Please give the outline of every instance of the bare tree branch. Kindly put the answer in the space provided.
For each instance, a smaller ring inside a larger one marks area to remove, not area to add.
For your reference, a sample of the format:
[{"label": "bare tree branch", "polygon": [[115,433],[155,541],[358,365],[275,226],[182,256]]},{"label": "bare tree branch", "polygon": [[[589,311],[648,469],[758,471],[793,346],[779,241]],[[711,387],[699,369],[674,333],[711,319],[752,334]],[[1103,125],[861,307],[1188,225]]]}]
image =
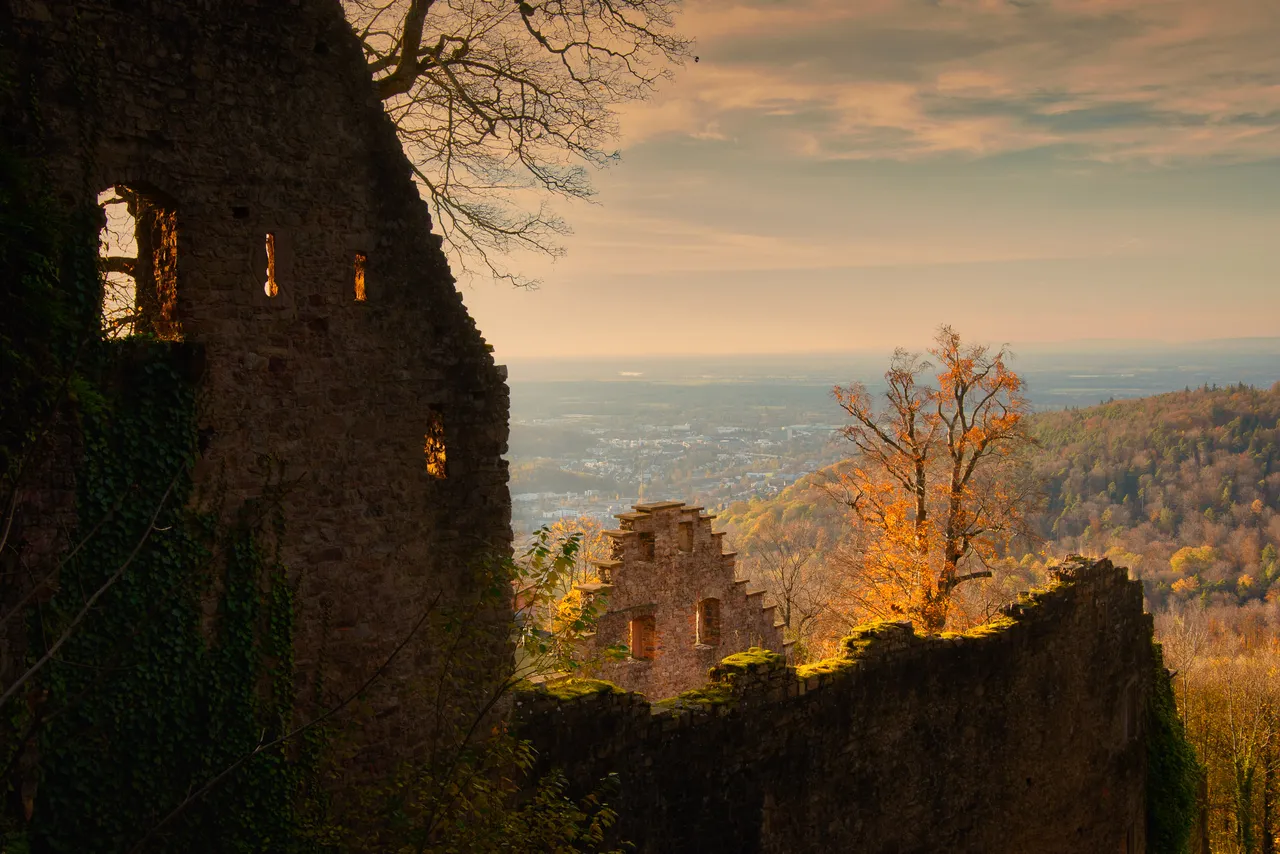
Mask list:
[{"label": "bare tree branch", "polygon": [[618,154],[610,150],[618,131],[614,108],[623,103],[647,97],[688,55],[692,43],[673,32],[679,0],[544,0],[532,3],[509,0],[344,0],[347,16],[364,45],[370,71],[430,205],[438,228],[457,265],[522,285],[530,282],[509,272],[498,258],[521,250],[557,256],[564,251],[559,242],[569,228],[545,203],[550,197],[589,200],[594,192],[586,171],[615,163]]},{"label": "bare tree branch", "polygon": [[71,636],[96,603],[124,574],[132,564],[155,529],[155,523],[167,503],[169,497],[183,470],[175,473],[153,513],[144,532],[128,556],[104,583],[88,597],[81,609],[40,659],[30,667],[8,687],[0,697],[0,709],[4,706],[16,692],[48,663]]}]

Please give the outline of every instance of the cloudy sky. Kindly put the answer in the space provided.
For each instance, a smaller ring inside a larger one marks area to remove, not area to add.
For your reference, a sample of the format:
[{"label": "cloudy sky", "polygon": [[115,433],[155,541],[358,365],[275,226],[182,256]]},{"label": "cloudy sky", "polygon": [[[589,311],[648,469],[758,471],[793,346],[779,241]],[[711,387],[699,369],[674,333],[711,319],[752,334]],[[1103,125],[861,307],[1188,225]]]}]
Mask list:
[{"label": "cloudy sky", "polygon": [[1098,338],[1191,339],[1280,335],[1280,2],[1267,0],[696,0],[687,4],[680,29],[696,38],[700,62],[681,69],[653,100],[624,109],[621,163],[597,176],[598,204],[563,208],[576,233],[567,241],[568,256],[551,265],[524,258],[519,265],[544,279],[542,289],[528,293],[482,282],[464,287],[464,297],[499,357],[839,351],[923,346],[938,323],[951,323],[969,338],[1021,342]]}]

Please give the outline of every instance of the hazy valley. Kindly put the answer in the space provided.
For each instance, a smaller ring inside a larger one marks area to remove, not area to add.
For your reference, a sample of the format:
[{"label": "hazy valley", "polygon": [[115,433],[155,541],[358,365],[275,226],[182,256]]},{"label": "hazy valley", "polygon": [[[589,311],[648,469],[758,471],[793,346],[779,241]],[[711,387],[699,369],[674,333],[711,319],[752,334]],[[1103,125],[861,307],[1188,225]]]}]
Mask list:
[{"label": "hazy valley", "polygon": [[[860,379],[876,394],[888,354],[851,354],[842,356],[784,356],[516,362],[510,366],[512,405],[510,452],[514,524],[522,531],[567,515],[587,514],[607,518],[639,500],[682,499],[714,508],[777,493],[806,474],[848,456],[847,443],[834,434],[842,422],[831,393],[833,385]],[[1191,388],[1241,383],[1267,389],[1280,378],[1280,338],[1168,346],[1125,346],[1110,342],[1083,343],[1069,348],[1015,348],[1014,366],[1026,380],[1029,400],[1037,411],[1052,411]]]}]

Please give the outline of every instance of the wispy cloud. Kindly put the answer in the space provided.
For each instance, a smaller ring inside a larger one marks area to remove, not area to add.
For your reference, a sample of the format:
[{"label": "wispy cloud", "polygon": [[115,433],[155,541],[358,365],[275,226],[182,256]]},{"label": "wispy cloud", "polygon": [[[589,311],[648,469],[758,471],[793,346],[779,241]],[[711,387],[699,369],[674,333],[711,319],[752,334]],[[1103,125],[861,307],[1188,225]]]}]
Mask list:
[{"label": "wispy cloud", "polygon": [[941,154],[980,156],[1055,146],[1065,158],[1165,163],[1194,158],[1237,163],[1280,155],[1280,4],[1267,0],[887,0],[853,3],[812,0],[737,2],[699,0],[690,7],[684,25],[699,38],[702,59],[652,102],[631,108],[624,123],[631,144],[677,133],[697,138],[745,140],[815,159],[913,159]]},{"label": "wispy cloud", "polygon": [[[528,295],[477,287],[466,298],[501,353],[720,352],[885,346],[926,338],[937,322],[950,322],[987,341],[1103,334],[1189,338],[1276,334],[1280,307],[1280,243],[1280,0],[689,0],[681,29],[697,37],[700,62],[686,66],[655,98],[623,112],[623,163],[599,176],[601,206],[565,210],[576,229],[566,257],[553,265],[532,258],[526,271],[547,281],[546,289]],[[547,336],[573,317],[573,335]]]}]

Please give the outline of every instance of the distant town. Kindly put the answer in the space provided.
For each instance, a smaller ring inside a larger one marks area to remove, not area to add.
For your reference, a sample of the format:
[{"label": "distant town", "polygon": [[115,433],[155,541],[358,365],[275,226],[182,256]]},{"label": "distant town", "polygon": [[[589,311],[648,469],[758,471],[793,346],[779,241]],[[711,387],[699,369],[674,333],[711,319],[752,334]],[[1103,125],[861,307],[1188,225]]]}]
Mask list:
[{"label": "distant town", "polygon": [[[509,453],[514,526],[518,536],[564,517],[589,515],[611,524],[613,515],[640,501],[675,499],[704,505],[711,513],[752,497],[773,495],[804,475],[848,456],[848,443],[839,435],[842,414],[831,395],[832,386],[860,379],[876,394],[888,355],[852,354],[844,356],[649,360],[612,364],[576,362],[511,365],[511,436]],[[1179,347],[1129,346],[1087,341],[1060,351],[1030,351],[1015,359],[1036,409],[1059,409],[1220,383],[1246,382],[1269,388],[1280,351],[1280,339],[1237,342],[1207,342]]]},{"label": "distant town", "polygon": [[[847,455],[837,434],[838,424],[810,423],[764,428],[691,422],[663,425],[644,424],[634,429],[587,426],[582,415],[574,419],[545,419],[513,424],[512,430],[576,427],[593,442],[580,453],[570,453],[532,469],[534,480],[513,477],[513,521],[518,531],[527,531],[567,516],[590,515],[606,521],[638,501],[676,498],[694,502],[712,509],[754,497],[774,495],[799,478]],[[544,473],[551,463],[561,472],[582,475],[583,489],[556,489]],[[549,486],[545,489],[529,488],[538,482]]]}]

